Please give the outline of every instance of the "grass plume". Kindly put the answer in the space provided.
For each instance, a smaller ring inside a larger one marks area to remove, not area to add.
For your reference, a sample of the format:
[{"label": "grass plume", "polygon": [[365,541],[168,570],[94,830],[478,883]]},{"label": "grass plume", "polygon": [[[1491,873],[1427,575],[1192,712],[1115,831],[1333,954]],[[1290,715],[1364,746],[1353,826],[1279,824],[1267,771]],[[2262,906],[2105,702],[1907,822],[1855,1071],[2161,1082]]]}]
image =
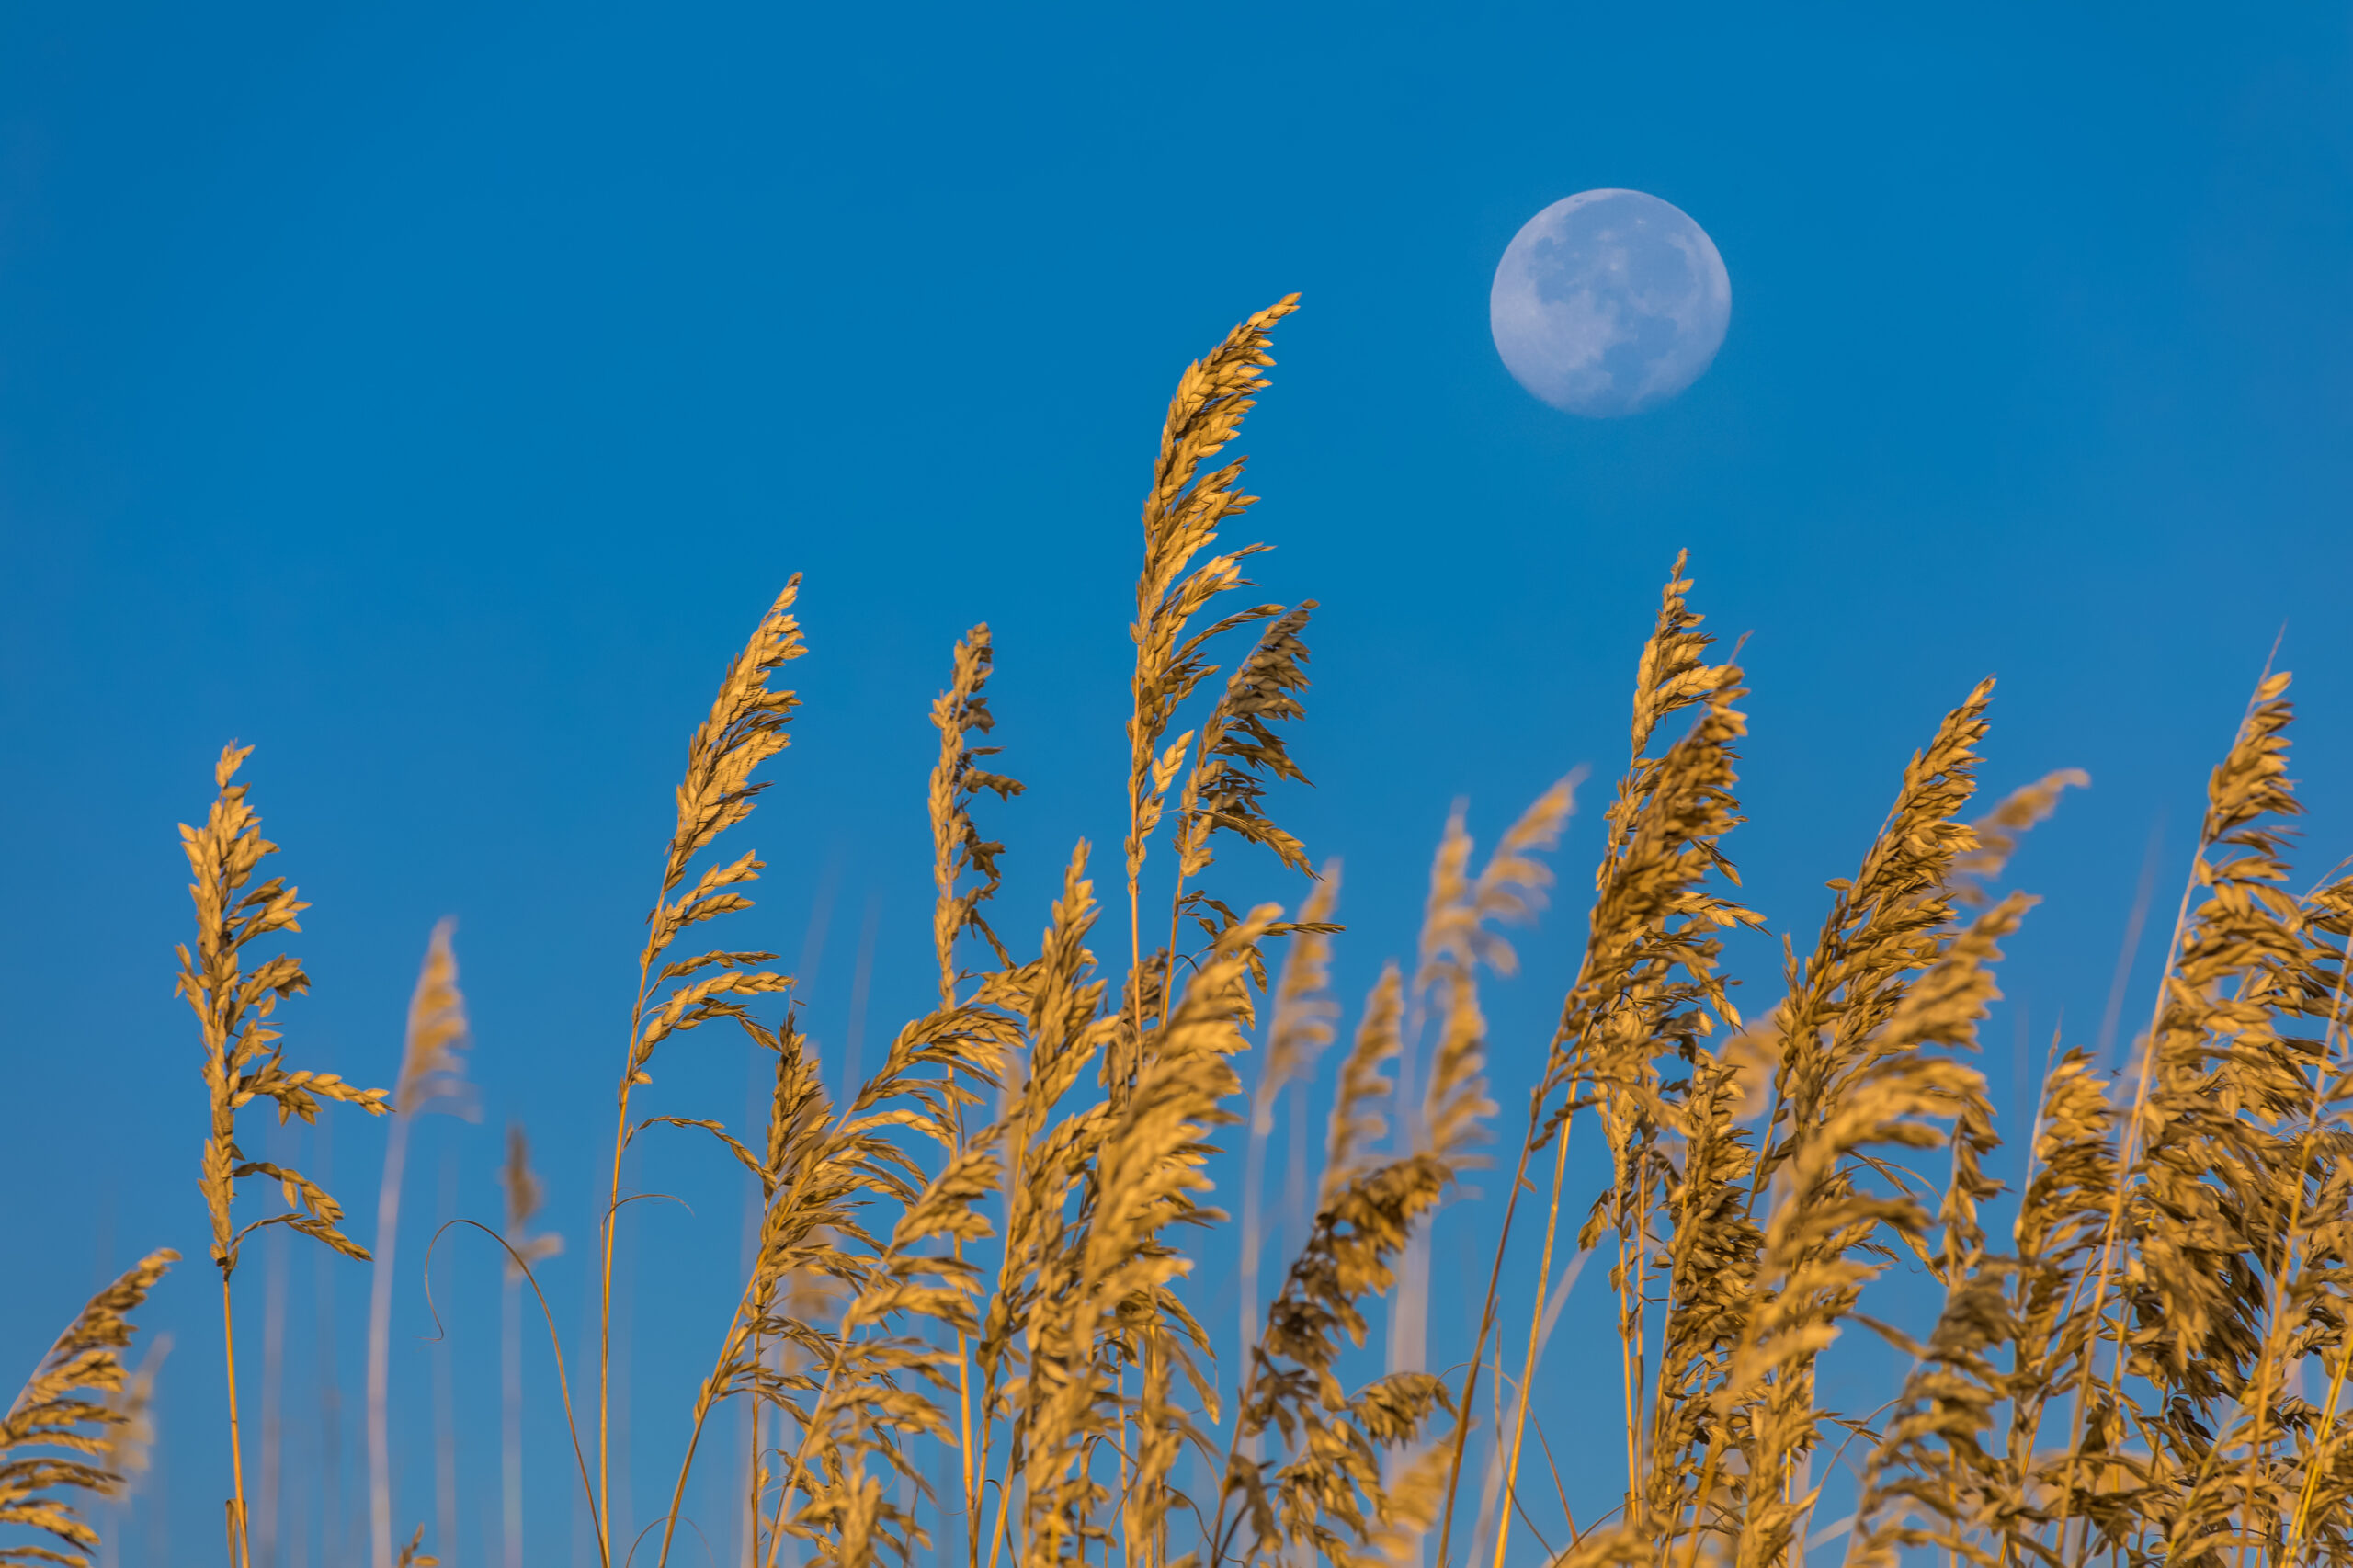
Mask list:
[{"label": "grass plume", "polygon": [[85,1568],[100,1540],[72,1501],[74,1494],[100,1499],[121,1495],[128,1472],[143,1465],[142,1419],[146,1395],[125,1399],[133,1392],[122,1356],[136,1331],[130,1316],[179,1255],[167,1248],[151,1254],[91,1299],[51,1347],[0,1420],[0,1524],[40,1533],[56,1545],[0,1545],[0,1563],[15,1565],[47,1562]]},{"label": "grass plume", "polygon": [[[290,1166],[245,1159],[237,1141],[236,1112],[257,1098],[274,1103],[281,1126],[291,1118],[315,1122],[323,1102],[342,1101],[380,1116],[390,1110],[386,1091],[348,1085],[336,1074],[287,1067],[282,1036],[271,1021],[278,1002],[309,989],[300,960],[281,951],[244,968],[250,945],[300,929],[297,917],[307,907],[283,878],[253,879],[277,846],[264,838],[245,786],[233,780],[253,748],[224,747],[213,771],[218,793],[202,826],[180,828],[197,918],[196,945],[179,947],[178,993],[198,1017],[204,1051],[203,1073],[210,1115],[199,1177],[210,1221],[211,1256],[221,1277],[233,1494],[224,1506],[230,1554],[237,1568],[250,1568],[236,1377],[233,1281],[244,1239],[260,1227],[281,1224],[359,1261],[370,1255],[341,1231],[342,1207],[323,1188]],[[258,1175],[277,1182],[285,1210],[238,1227],[233,1215],[238,1182]]]}]

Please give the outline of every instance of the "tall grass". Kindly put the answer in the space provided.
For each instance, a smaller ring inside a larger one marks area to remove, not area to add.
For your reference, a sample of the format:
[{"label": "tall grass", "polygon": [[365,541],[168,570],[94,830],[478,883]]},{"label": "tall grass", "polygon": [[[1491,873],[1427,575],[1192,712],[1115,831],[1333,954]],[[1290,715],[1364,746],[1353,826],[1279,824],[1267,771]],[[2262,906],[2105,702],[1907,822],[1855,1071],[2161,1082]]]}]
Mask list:
[{"label": "tall grass", "polygon": [[[236,1568],[251,1568],[236,1375],[233,1281],[245,1238],[259,1228],[281,1224],[361,1261],[370,1255],[341,1232],[342,1208],[325,1190],[290,1166],[245,1159],[237,1142],[237,1113],[257,1098],[273,1103],[282,1126],[290,1117],[314,1122],[324,1101],[354,1103],[371,1114],[387,1113],[386,1092],[347,1085],[335,1074],[287,1068],[280,1034],[268,1022],[278,1001],[309,989],[300,960],[280,952],[244,968],[250,945],[300,930],[297,916],[307,906],[281,878],[252,881],[264,860],[278,847],[260,835],[260,818],[247,801],[247,787],[233,781],[253,748],[224,748],[215,767],[216,798],[202,827],[180,827],[197,917],[195,948],[179,947],[178,991],[198,1017],[204,1051],[202,1072],[210,1118],[199,1176],[210,1219],[212,1259],[220,1271],[233,1494],[223,1505],[230,1557]],[[284,1210],[238,1227],[233,1213],[238,1183],[254,1175],[277,1182]]]},{"label": "tall grass", "polygon": [[390,1337],[395,1254],[410,1131],[418,1116],[433,1110],[471,1109],[471,1086],[465,1081],[463,1051],[472,1043],[452,944],[453,922],[445,919],[434,928],[410,1005],[380,1186],[376,1241],[373,1256],[366,1385],[371,1559],[374,1568],[392,1568],[394,1554],[389,1425]]},{"label": "tall grass", "polygon": [[[1928,1551],[1984,1567],[2344,1562],[2353,1556],[2353,1422],[2342,1409],[2353,1353],[2353,1078],[2344,1050],[2353,878],[2290,882],[2287,675],[2266,675],[2218,767],[2147,1022],[2120,1070],[2081,1045],[2057,1049],[2038,1093],[2013,1222],[1989,1231],[1999,1137],[1975,1049],[2001,953],[2034,901],[1999,887],[2010,853],[2080,775],[2056,773],[1982,811],[1974,778],[1993,688],[1978,685],[1899,767],[1884,823],[1811,940],[1790,938],[1770,1006],[1735,1008],[1725,937],[1768,926],[1743,903],[1733,859],[1745,675],[1714,653],[1678,558],[1635,664],[1628,756],[1608,796],[1583,949],[1549,1042],[1512,1081],[1490,1087],[1483,980],[1515,968],[1505,929],[1540,912],[1576,779],[1548,790],[1482,858],[1459,810],[1441,835],[1413,964],[1388,963],[1351,1023],[1329,993],[1339,879],[1277,821],[1307,687],[1309,603],[1235,605],[1255,545],[1220,544],[1253,503],[1225,450],[1261,390],[1286,300],[1245,321],[1178,381],[1143,504],[1122,837],[1107,909],[1087,842],[1059,846],[1060,890],[1024,941],[996,904],[1019,785],[989,746],[994,642],[980,625],[950,654],[928,790],[937,997],[892,1034],[873,1073],[830,1086],[772,953],[683,940],[746,910],[762,861],[735,842],[790,735],[796,579],[754,631],[690,742],[624,1038],[599,1238],[597,1430],[574,1437],[598,1562],[669,1561],[699,1462],[733,1476],[745,1562],[1039,1564],[1202,1568],[1302,1562],[1768,1568],[1831,1551],[1860,1568]],[[666,1507],[641,1545],[613,1534],[613,1256],[629,1150],[658,1126],[706,1138],[757,1187],[756,1230],[740,1290],[715,1321]],[[188,831],[200,934],[181,982],[201,1018],[214,1124],[204,1168],[228,1312],[235,1180],[265,1173],[283,1187],[286,1222],[359,1258],[324,1191],[235,1151],[233,1111],[257,1095],[308,1119],[321,1097],[415,1114],[410,1065],[394,1099],[282,1067],[265,1019],[303,980],[291,959],[238,967],[248,941],[292,926],[292,890],[246,882],[265,855],[229,751],[208,827]],[[1611,1342],[1579,1351],[1614,1370],[1611,1506],[1576,1517],[1535,1397],[1566,1290],[1590,1256],[1608,1274]],[[1427,1350],[1428,1224],[1481,1163],[1510,1172],[1469,1342]],[[767,1062],[766,1109],[749,1127],[640,1105],[653,1057],[707,1023],[736,1028]],[[119,1343],[145,1278],[134,1270],[11,1414],[8,1442],[65,1441],[106,1407],[57,1403],[65,1382],[118,1387],[119,1364],[73,1346]],[[1235,1363],[1220,1371],[1190,1277],[1222,1227],[1209,1162],[1230,1135],[1243,1153]],[[509,1153],[506,1562],[521,1560],[512,1402],[519,1288],[553,1245],[527,1230],[539,1193],[517,1132]],[[1326,1048],[1341,1040],[1319,1170],[1293,1153],[1284,1251],[1267,1272],[1267,1151],[1284,1094],[1299,1118]],[[1893,1345],[1907,1369],[1877,1409],[1833,1404],[1822,1358],[1856,1330]],[[1302,880],[1298,917],[1219,892],[1219,855],[1248,845]],[[1923,1335],[1865,1313],[1871,1287],[1901,1263],[1940,1298]],[[11,1457],[0,1510],[42,1486],[114,1486],[105,1470],[24,1469]],[[1574,1188],[1572,1138],[1607,1157],[1599,1190]],[[444,941],[446,1006],[419,995],[425,1031],[460,1015]],[[87,1549],[78,1520],[0,1512]],[[1368,1337],[1387,1324],[1387,1369],[1358,1378]],[[243,1568],[242,1480],[229,1527]],[[391,1507],[371,1510],[380,1561]]]}]

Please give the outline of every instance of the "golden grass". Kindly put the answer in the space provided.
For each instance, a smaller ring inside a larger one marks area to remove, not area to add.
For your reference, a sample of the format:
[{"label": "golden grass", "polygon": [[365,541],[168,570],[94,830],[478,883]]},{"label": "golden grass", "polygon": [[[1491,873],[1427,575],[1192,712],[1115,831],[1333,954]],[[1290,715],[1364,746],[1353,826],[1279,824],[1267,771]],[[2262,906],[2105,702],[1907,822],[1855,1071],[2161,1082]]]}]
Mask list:
[{"label": "golden grass", "polygon": [[[236,1113],[258,1097],[275,1103],[281,1125],[291,1117],[314,1121],[323,1100],[357,1104],[372,1115],[389,1112],[386,1091],[350,1086],[335,1074],[287,1070],[279,1034],[268,1022],[278,1001],[309,989],[300,960],[282,953],[263,959],[249,971],[244,968],[248,945],[301,929],[296,917],[306,906],[281,878],[253,884],[253,876],[277,846],[263,838],[244,785],[232,782],[253,748],[224,747],[214,771],[217,795],[203,826],[179,829],[194,881],[189,887],[197,915],[196,948],[179,947],[178,990],[199,1018],[204,1050],[203,1074],[210,1116],[199,1176],[211,1222],[211,1256],[221,1274],[233,1494],[223,1505],[231,1561],[239,1568],[250,1568],[236,1377],[232,1281],[245,1237],[260,1227],[279,1223],[364,1262],[370,1255],[339,1230],[343,1210],[330,1195],[293,1168],[244,1159],[236,1141]],[[279,1185],[285,1210],[236,1228],[233,1213],[237,1182],[253,1174],[271,1177]]]},{"label": "golden grass", "polygon": [[55,1545],[0,1544],[0,1564],[58,1563],[85,1568],[100,1540],[71,1500],[74,1493],[99,1499],[120,1495],[128,1472],[140,1468],[145,1390],[134,1388],[121,1356],[136,1331],[129,1317],[179,1254],[167,1249],[153,1252],[95,1296],[52,1345],[0,1421],[0,1522],[47,1537]]},{"label": "golden grass", "polygon": [[[976,626],[953,648],[929,787],[937,1004],[896,1030],[879,1069],[835,1101],[768,952],[670,953],[689,928],[746,909],[760,860],[715,846],[751,813],[798,701],[776,678],[803,650],[790,585],[730,666],[688,752],[622,1053],[601,1235],[597,1436],[581,1478],[605,1568],[637,1550],[610,1537],[612,1261],[626,1151],[656,1124],[710,1137],[761,1195],[754,1259],[691,1400],[692,1428],[651,1556],[666,1563],[721,1405],[756,1409],[739,1525],[748,1563],[911,1564],[927,1549],[966,1566],[1146,1568],[1506,1562],[1779,1568],[1829,1547],[1860,1568],[1929,1551],[1989,1568],[2352,1562],[2353,1087],[2344,1029],[2353,878],[2289,890],[2286,675],[2267,676],[2220,767],[2147,1029],[2120,1074],[2079,1047],[2053,1051],[2008,1234],[1988,1233],[1996,1124],[1974,1053],[2000,954],[2033,901],[1996,886],[2018,841],[2083,775],[2058,771],[1971,816],[1992,683],[1969,691],[1896,777],[1887,818],[1810,944],[1788,943],[1777,1002],[1750,1018],[1731,1005],[1725,937],[1766,923],[1741,903],[1732,858],[1744,673],[1711,652],[1680,558],[1636,662],[1629,758],[1609,799],[1583,953],[1539,1069],[1501,1087],[1514,1107],[1499,1241],[1471,1339],[1422,1364],[1429,1223],[1495,1137],[1482,977],[1515,967],[1500,927],[1538,914],[1575,780],[1548,790],[1479,862],[1459,810],[1442,833],[1413,970],[1385,967],[1340,1052],[1320,1172],[1294,1178],[1304,1225],[1264,1292],[1266,1149],[1283,1095],[1302,1108],[1342,1011],[1329,994],[1339,868],[1308,879],[1298,919],[1218,892],[1220,834],[1305,877],[1307,849],[1277,823],[1279,786],[1304,781],[1284,732],[1304,710],[1310,602],[1220,611],[1258,544],[1222,550],[1218,531],[1247,512],[1239,460],[1211,469],[1262,390],[1285,300],[1243,323],[1178,381],[1143,508],[1115,952],[1104,964],[1089,845],[1074,844],[1033,948],[994,912],[1006,845],[980,821],[1023,788],[993,768],[990,631]],[[328,1098],[407,1118],[454,1079],[464,1024],[445,930],[428,959],[394,1096],[285,1067],[269,1015],[308,983],[292,958],[250,959],[249,943],[296,928],[293,890],[251,880],[267,853],[228,750],[206,826],[185,830],[199,919],[180,983],[200,1020],[212,1120],[203,1169],[227,1324],[240,1178],[277,1181],[287,1224],[358,1259],[333,1199],[297,1173],[242,1156],[233,1119],[256,1096],[308,1120]],[[0,1562],[79,1562],[96,1537],[54,1494],[110,1489],[126,1315],[171,1254],[158,1254],[91,1304],[9,1413],[0,1520],[40,1527],[72,1551],[6,1548]],[[1623,1474],[1615,1507],[1574,1518],[1531,1395],[1575,1252],[1608,1266]],[[657,1050],[725,1020],[774,1063],[765,1126],[638,1110]],[[1221,1373],[1186,1281],[1227,1216],[1210,1203],[1216,1139],[1244,1140],[1238,1362]],[[1910,1369],[1875,1411],[1827,1405],[1821,1358],[1856,1327],[1895,1345]],[[520,1285],[555,1244],[528,1230],[540,1194],[518,1131],[508,1153],[508,1366]],[[1900,1262],[1942,1294],[1925,1335],[1864,1315],[1866,1292]],[[1474,1429],[1490,1434],[1476,1527],[1458,1518]],[[1598,1192],[1570,1191],[1573,1133],[1608,1157]],[[246,1568],[232,1360],[232,1556]],[[1352,1382],[1369,1333],[1392,1324],[1392,1370]],[[1829,1471],[1854,1471],[1852,1517],[1820,1521]],[[509,1406],[506,1555],[521,1560]],[[371,1521],[380,1565],[392,1548],[381,1482]]]}]

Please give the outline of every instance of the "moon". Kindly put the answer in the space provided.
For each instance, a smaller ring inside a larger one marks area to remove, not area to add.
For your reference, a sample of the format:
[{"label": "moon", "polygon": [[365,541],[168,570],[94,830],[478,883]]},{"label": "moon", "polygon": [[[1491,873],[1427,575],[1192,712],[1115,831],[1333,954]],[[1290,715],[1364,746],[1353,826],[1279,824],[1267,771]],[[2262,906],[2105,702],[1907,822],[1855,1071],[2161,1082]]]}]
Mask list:
[{"label": "moon", "polygon": [[1506,367],[1528,392],[1559,410],[1591,418],[1618,417],[1654,407],[1684,391],[1708,369],[1724,339],[1730,318],[1731,289],[1723,260],[1709,235],[1681,210],[1652,195],[1626,189],[1595,189],[1570,196],[1545,208],[1518,230],[1497,267],[1491,292],[1491,332]]}]

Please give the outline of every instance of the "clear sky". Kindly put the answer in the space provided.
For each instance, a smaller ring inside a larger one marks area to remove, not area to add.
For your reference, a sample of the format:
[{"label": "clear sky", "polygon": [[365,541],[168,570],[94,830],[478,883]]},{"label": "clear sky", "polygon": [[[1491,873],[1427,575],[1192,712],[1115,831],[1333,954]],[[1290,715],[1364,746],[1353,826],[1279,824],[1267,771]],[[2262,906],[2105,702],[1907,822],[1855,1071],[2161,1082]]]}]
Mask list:
[{"label": "clear sky", "polygon": [[[256,742],[255,795],[303,894],[314,994],[284,1012],[299,1058],[388,1084],[405,997],[432,921],[455,914],[486,1116],[419,1134],[403,1248],[415,1260],[439,1211],[491,1215],[499,1127],[528,1121],[574,1253],[550,1269],[563,1329],[576,1333],[595,1168],[676,766],[719,669],[790,572],[806,572],[801,737],[747,837],[773,868],[740,937],[801,958],[816,1034],[845,1043],[861,931],[877,932],[867,1047],[926,998],[925,716],[956,633],[984,617],[997,629],[1005,763],[1033,792],[997,817],[1013,849],[1003,926],[1031,941],[1072,838],[1116,841],[1137,507],[1173,378],[1241,315],[1296,289],[1272,389],[1246,431],[1270,594],[1319,598],[1312,714],[1294,744],[1318,788],[1281,807],[1314,854],[1347,857],[1343,994],[1410,943],[1429,845],[1458,794],[1483,839],[1570,766],[1621,767],[1631,664],[1673,552],[1688,545],[1711,625],[1752,635],[1746,826],[1731,843],[1756,903],[1801,938],[1875,827],[1903,759],[1980,675],[2002,676],[1985,782],[1996,791],[2066,764],[2093,774],[2016,868],[2046,900],[2015,946],[1988,1069],[2007,1104],[2017,1040],[2093,1040],[2151,843],[2169,907],[2204,783],[2275,638],[2296,672],[2313,873],[2352,847],[2353,42],[2343,6],[1420,7],[119,6],[12,7],[0,22],[0,954],[9,1006],[0,1144],[10,1224],[0,1363],[28,1364],[101,1273],[165,1243],[189,1255],[147,1320],[175,1335],[163,1506],[126,1561],[212,1560],[223,1494],[218,1347],[194,1169],[203,1125],[193,1025],[169,982],[188,915],[174,824],[202,812],[221,743]],[[1714,369],[1670,405],[1621,422],[1579,423],[1515,385],[1487,336],[1488,281],[1511,234],[1546,203],[1600,186],[1655,193],[1707,228],[1732,274],[1733,324]],[[638,1211],[633,1517],[645,1520],[737,1257],[741,1193],[699,1147],[655,1148],[638,1179],[690,1203]],[[1588,810],[1562,850],[1563,901],[1493,1005],[1498,1086],[1522,1085],[1574,955],[1598,821]],[[462,1243],[446,1267],[468,1465],[489,1464],[494,1272]],[[398,1308],[403,1517],[431,1519],[424,1292],[406,1268]],[[745,1056],[716,1038],[675,1053],[655,1108],[740,1116]],[[317,1462],[313,1262],[289,1274],[298,1466]],[[533,1540],[561,1562],[570,1520],[544,1412],[534,1416]],[[340,1119],[329,1181],[367,1224],[382,1126]],[[355,1398],[364,1269],[336,1274],[346,1398]],[[1442,1246],[1439,1339],[1481,1221],[1471,1209]],[[457,1562],[478,1561],[491,1489],[468,1487]],[[1294,894],[1267,867],[1231,856],[1240,898]],[[1753,1005],[1771,1000],[1775,950],[1741,949]],[[1612,1397],[1559,1357],[1553,1398]]]}]

